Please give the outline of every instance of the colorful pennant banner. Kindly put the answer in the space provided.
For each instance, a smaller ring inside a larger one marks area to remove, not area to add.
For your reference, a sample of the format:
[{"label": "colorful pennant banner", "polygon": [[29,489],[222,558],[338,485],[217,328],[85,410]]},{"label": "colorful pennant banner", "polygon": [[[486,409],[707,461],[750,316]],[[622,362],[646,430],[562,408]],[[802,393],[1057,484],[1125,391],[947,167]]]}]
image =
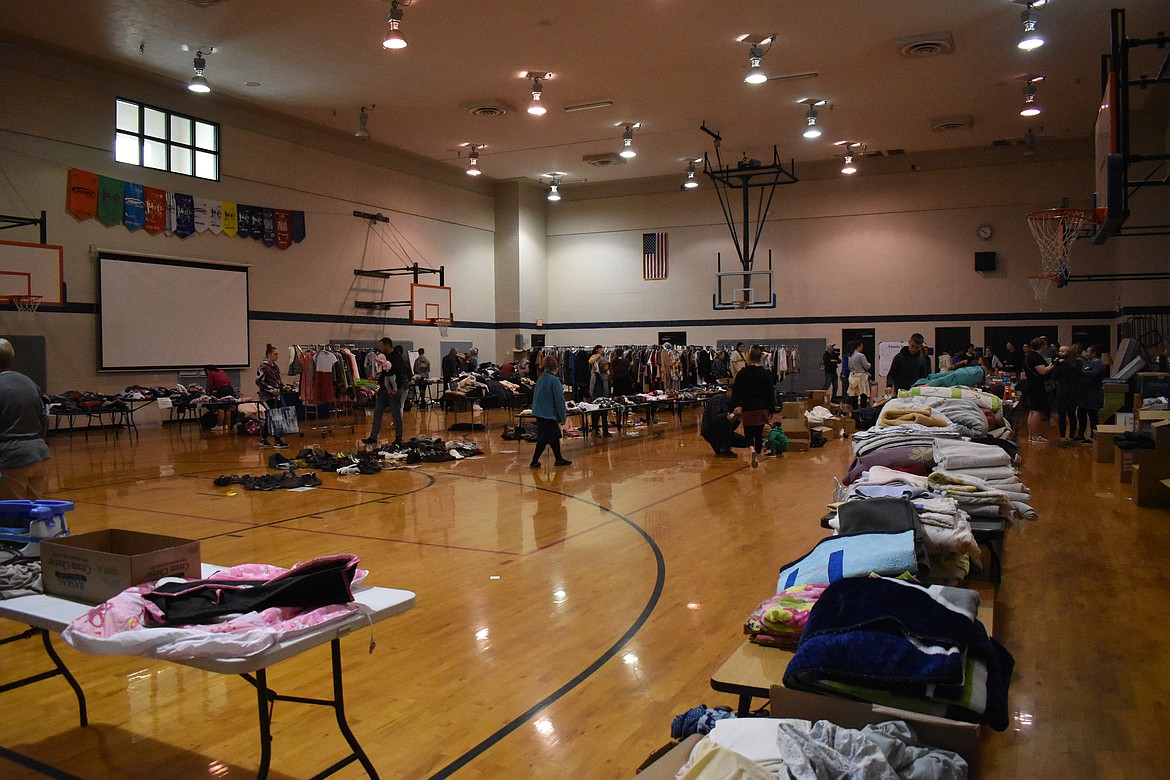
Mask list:
[{"label": "colorful pennant banner", "polygon": [[144,229],[150,235],[164,233],[184,238],[200,231],[254,239],[283,250],[306,239],[305,212],[217,201],[188,194],[166,191],[71,167],[68,178],[65,210],[80,221],[96,218],[105,225],[111,226],[120,223],[130,230]]}]

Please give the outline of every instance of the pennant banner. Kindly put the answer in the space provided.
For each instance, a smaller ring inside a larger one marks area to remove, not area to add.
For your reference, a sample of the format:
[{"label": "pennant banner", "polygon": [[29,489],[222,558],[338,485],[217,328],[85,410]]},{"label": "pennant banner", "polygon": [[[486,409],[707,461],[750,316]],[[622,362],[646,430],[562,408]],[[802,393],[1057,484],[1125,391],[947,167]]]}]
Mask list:
[{"label": "pennant banner", "polygon": [[108,226],[122,223],[125,204],[125,197],[124,184],[121,180],[109,177],[99,176],[97,215],[98,220]]},{"label": "pennant banner", "polygon": [[167,229],[167,193],[163,190],[150,187],[143,187],[146,217],[144,226],[147,233],[155,235]]},{"label": "pennant banner", "polygon": [[282,250],[289,248],[292,244],[289,212],[285,210],[273,210],[275,228],[274,241],[275,245]]},{"label": "pennant banner", "polygon": [[69,213],[79,220],[87,220],[93,218],[97,213],[99,178],[97,174],[72,167],[69,171],[66,208]]},{"label": "pennant banner", "polygon": [[95,218],[109,226],[120,223],[129,230],[145,229],[148,234],[155,235],[163,232],[185,238],[197,232],[208,232],[253,239],[283,250],[306,239],[306,220],[304,212],[219,201],[151,187],[70,167],[67,180],[66,211],[80,221]]},{"label": "pennant banner", "polygon": [[176,192],[174,196],[175,208],[175,222],[174,233],[184,239],[195,232],[195,225],[194,202],[193,196]]},{"label": "pennant banner", "polygon": [[296,243],[302,242],[306,236],[306,225],[304,211],[290,211],[290,217],[291,229],[290,229],[292,240]]},{"label": "pennant banner", "polygon": [[143,197],[143,185],[131,182],[124,182],[124,208],[123,223],[127,229],[136,230],[144,226],[145,220],[145,205]]},{"label": "pennant banner", "polygon": [[265,246],[272,246],[276,244],[275,220],[275,213],[274,209],[264,208],[261,209],[262,219],[262,240]]}]

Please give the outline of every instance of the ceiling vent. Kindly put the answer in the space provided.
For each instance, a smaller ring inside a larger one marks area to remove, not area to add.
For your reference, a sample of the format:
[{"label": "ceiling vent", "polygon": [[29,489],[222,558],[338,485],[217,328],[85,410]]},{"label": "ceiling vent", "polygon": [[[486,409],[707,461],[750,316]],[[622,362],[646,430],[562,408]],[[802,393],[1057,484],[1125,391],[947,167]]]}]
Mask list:
[{"label": "ceiling vent", "polygon": [[973,124],[973,118],[969,115],[957,115],[953,116],[939,117],[929,119],[931,128],[935,132],[947,132],[963,130],[967,130],[971,128]]},{"label": "ceiling vent", "polygon": [[601,168],[625,164],[625,159],[615,152],[608,152],[599,154],[583,155],[582,161],[594,167]]},{"label": "ceiling vent", "polygon": [[467,106],[466,109],[469,114],[479,117],[491,118],[504,116],[516,109],[502,101],[494,100],[486,100],[484,101],[478,101]]},{"label": "ceiling vent", "polygon": [[898,148],[886,150],[886,155],[890,157],[904,156],[906,153],[904,149]]},{"label": "ceiling vent", "polygon": [[924,33],[898,38],[896,42],[901,56],[914,59],[937,56],[952,53],[954,49],[954,41],[951,32],[947,31]]}]

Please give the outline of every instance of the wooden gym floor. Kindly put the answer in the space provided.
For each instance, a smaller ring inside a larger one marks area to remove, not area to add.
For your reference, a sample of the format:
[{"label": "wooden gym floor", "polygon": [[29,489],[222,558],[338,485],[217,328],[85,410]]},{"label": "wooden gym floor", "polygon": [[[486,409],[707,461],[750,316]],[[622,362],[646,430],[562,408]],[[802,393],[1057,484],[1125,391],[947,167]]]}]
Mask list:
[{"label": "wooden gym floor", "polygon": [[[375,651],[368,655],[369,631],[358,631],[343,640],[349,722],[384,778],[562,778],[627,778],[650,752],[668,741],[672,716],[700,703],[734,705],[733,697],[709,689],[710,673],[742,642],[741,621],[757,602],[774,592],[776,572],[823,536],[817,521],[850,457],[847,441],[760,465],[711,457],[690,411],[681,430],[673,421],[609,439],[567,440],[570,468],[529,470],[530,444],[502,441],[499,426],[472,435],[487,457],[365,476],[321,475],[324,485],[310,492],[253,492],[211,485],[219,474],[264,473],[268,450],[232,433],[146,425],[139,439],[98,434],[51,437],[51,496],[77,503],[69,521],[74,533],[116,527],[201,539],[204,561],[224,564],[263,562],[285,565],[327,553],[356,552],[374,584],[414,590],[418,607],[374,626]],[[1170,758],[1163,721],[1170,695],[1170,650],[1164,613],[1169,594],[1170,515],[1133,506],[1108,464],[1094,464],[1088,447],[1062,451],[1051,445],[1024,445],[1023,475],[1041,519],[1008,533],[1003,581],[996,600],[995,633],[1016,657],[1011,729],[983,737],[984,778],[1149,777]],[[144,658],[84,656],[55,640],[88,696],[91,726],[78,727],[74,695],[60,678],[0,694],[0,777],[40,777],[32,761],[76,777],[254,777],[259,755],[254,692],[243,680]],[[280,702],[274,720],[273,777],[308,777],[341,755],[344,745],[329,712]],[[329,654],[324,646],[270,669],[270,685],[308,695],[328,694]],[[1,683],[45,668],[39,643],[19,642],[3,646]],[[295,438],[288,454],[310,442],[335,451],[353,446],[367,428]],[[409,433],[445,435],[440,412],[407,412]],[[0,637],[24,627],[0,620]],[[338,776],[363,777],[356,763]]]}]

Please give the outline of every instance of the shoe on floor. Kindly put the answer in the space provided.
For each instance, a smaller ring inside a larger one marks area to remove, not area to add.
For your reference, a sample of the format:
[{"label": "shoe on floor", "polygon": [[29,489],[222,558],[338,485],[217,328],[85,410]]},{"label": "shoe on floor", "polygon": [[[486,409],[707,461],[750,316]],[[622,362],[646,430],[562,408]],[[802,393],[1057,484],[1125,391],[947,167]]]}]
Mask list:
[{"label": "shoe on floor", "polygon": [[606,431],[601,435],[604,437],[612,437],[613,435],[610,431]]},{"label": "shoe on floor", "polygon": [[555,461],[554,462],[554,466],[561,467],[572,465],[572,461],[565,459],[560,459]]},{"label": "shoe on floor", "polygon": [[259,442],[259,446],[263,448],[272,447],[272,443],[265,439],[261,439]]},{"label": "shoe on floor", "polygon": [[273,446],[277,449],[287,448],[289,446],[286,442],[278,440]]},{"label": "shoe on floor", "polygon": [[367,437],[369,438],[361,439],[361,443],[368,445],[375,445],[379,442],[376,437]]},{"label": "shoe on floor", "polygon": [[751,468],[758,468],[759,466],[758,456],[756,452],[752,450],[751,457]]},{"label": "shoe on floor", "polygon": [[539,462],[530,462],[529,467],[534,469],[539,468],[541,467],[541,463]]},{"label": "shoe on floor", "polygon": [[1041,444],[1045,443],[1049,443],[1048,439],[1042,436],[1036,436],[1029,439],[1030,443],[1037,443]]}]

